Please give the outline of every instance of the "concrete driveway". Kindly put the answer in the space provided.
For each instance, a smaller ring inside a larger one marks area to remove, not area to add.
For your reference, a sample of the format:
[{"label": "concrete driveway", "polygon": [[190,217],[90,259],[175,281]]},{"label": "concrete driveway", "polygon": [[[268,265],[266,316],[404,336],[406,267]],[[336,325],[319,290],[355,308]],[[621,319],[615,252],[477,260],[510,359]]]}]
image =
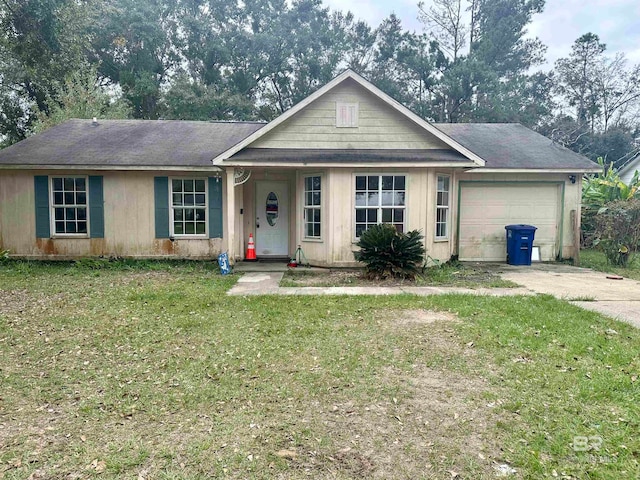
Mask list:
[{"label": "concrete driveway", "polygon": [[629,323],[640,328],[640,282],[628,279],[619,280],[607,279],[607,274],[587,269],[558,264],[535,264],[530,267],[512,266],[503,265],[500,270],[503,278],[519,284],[531,291],[538,293],[550,294],[558,298],[566,300],[585,309],[596,311]]}]

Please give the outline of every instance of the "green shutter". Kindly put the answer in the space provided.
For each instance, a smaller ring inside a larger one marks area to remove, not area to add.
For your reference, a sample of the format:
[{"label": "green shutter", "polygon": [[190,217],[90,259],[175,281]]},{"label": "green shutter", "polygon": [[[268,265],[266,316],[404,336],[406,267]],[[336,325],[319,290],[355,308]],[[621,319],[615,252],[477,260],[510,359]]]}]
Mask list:
[{"label": "green shutter", "polygon": [[155,238],[169,238],[170,234],[169,227],[169,192],[168,177],[155,177],[154,180],[155,202]]},{"label": "green shutter", "polygon": [[222,193],[222,179],[219,177],[209,177],[208,180],[209,206],[209,238],[222,238],[223,234]]},{"label": "green shutter", "polygon": [[35,196],[35,209],[36,231],[36,238],[50,238],[51,234],[50,227],[49,187],[49,181],[48,176],[34,176]]},{"label": "green shutter", "polygon": [[89,203],[90,225],[90,238],[104,238],[104,205],[103,182],[103,176],[89,176]]}]

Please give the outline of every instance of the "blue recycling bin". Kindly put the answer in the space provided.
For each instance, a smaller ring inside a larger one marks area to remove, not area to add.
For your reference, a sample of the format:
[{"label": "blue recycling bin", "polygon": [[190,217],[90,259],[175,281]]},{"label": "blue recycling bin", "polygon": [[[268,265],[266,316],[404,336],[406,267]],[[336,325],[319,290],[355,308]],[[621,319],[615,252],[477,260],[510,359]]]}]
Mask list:
[{"label": "blue recycling bin", "polygon": [[523,224],[505,225],[506,232],[507,254],[507,263],[511,265],[531,265],[533,243],[537,227]]}]

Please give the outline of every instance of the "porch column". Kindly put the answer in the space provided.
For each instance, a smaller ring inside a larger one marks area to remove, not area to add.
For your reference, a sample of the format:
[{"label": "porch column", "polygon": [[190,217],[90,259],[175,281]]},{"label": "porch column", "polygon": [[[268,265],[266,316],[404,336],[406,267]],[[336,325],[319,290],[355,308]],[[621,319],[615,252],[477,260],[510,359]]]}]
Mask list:
[{"label": "porch column", "polygon": [[234,168],[226,168],[226,217],[227,239],[227,248],[229,259],[233,262],[235,262],[236,256],[236,241],[235,222],[236,224],[235,215],[235,196],[234,173]]}]

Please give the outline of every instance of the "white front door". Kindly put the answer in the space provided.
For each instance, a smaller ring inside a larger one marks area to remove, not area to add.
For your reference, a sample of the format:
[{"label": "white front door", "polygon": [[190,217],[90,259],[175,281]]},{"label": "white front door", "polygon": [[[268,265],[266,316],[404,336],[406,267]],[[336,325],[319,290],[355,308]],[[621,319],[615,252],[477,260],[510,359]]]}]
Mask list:
[{"label": "white front door", "polygon": [[289,252],[288,240],[289,236],[289,216],[288,206],[289,200],[288,183],[280,181],[256,181],[256,236],[255,240],[256,252],[257,256],[287,256]]}]

